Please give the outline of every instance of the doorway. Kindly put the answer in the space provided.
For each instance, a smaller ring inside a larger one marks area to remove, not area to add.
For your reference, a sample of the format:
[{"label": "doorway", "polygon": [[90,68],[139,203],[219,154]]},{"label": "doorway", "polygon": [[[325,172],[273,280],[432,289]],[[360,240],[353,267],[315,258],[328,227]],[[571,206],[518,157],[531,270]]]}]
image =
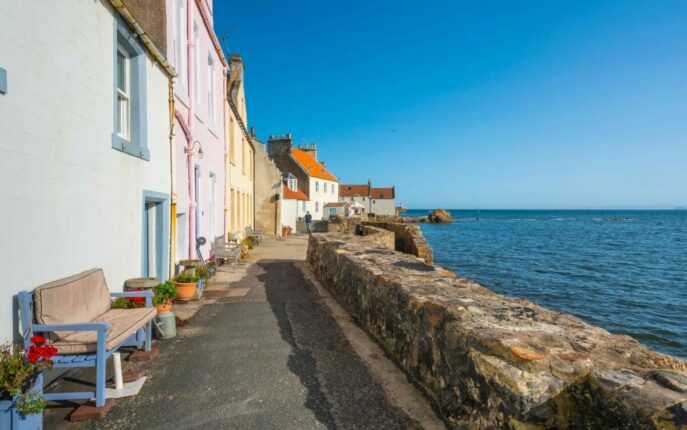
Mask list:
[{"label": "doorway", "polygon": [[169,272],[168,262],[169,260],[169,198],[167,194],[147,191],[143,192],[142,230],[141,265],[141,276],[146,277],[154,277],[162,281],[167,279]]}]

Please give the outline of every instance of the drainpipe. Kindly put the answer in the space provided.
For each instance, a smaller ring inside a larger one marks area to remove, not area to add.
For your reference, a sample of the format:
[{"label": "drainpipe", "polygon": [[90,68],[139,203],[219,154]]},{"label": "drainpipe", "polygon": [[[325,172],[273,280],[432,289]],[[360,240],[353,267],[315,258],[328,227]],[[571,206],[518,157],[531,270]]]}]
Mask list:
[{"label": "drainpipe", "polygon": [[230,190],[229,183],[229,175],[228,167],[229,159],[229,141],[227,131],[227,100],[226,102],[227,74],[228,70],[225,66],[223,69],[222,94],[224,95],[223,99],[223,112],[224,134],[224,213],[224,232],[223,234],[225,242],[228,238],[228,216],[229,210],[227,197]]},{"label": "drainpipe", "polygon": [[170,133],[169,137],[170,161],[170,223],[169,246],[169,258],[168,275],[170,279],[174,273],[174,268],[176,245],[176,204],[175,173],[176,169],[174,148],[175,144],[175,113],[176,111],[174,95],[174,80],[170,76],[169,81],[169,99],[168,103],[169,109],[169,123]]},{"label": "drainpipe", "polygon": [[193,0],[187,0],[187,55],[189,107],[187,124],[191,138],[187,140],[187,158],[189,193],[189,259],[196,259],[195,239],[196,235],[195,227],[196,221],[196,213],[195,178],[193,156],[193,151],[194,111],[195,99],[194,76],[195,44],[193,28],[193,12],[194,4]]}]

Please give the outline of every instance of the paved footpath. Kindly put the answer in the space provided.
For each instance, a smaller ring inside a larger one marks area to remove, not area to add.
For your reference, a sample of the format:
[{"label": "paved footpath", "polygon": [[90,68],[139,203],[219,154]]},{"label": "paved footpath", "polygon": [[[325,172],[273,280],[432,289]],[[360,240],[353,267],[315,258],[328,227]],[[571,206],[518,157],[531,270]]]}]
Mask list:
[{"label": "paved footpath", "polygon": [[[146,371],[148,379],[141,393],[134,398],[119,399],[104,420],[72,426],[78,428],[139,429],[416,429],[427,425],[421,417],[411,418],[407,412],[390,399],[385,384],[356,352],[313,284],[306,280],[300,268],[304,261],[307,243],[306,236],[295,236],[284,240],[271,238],[254,250],[252,264],[235,270],[243,273],[242,278],[226,285],[225,293],[216,293],[220,298],[203,306],[173,340],[157,342],[162,355],[153,361],[137,365]],[[436,417],[435,422],[427,427],[436,428]]]}]

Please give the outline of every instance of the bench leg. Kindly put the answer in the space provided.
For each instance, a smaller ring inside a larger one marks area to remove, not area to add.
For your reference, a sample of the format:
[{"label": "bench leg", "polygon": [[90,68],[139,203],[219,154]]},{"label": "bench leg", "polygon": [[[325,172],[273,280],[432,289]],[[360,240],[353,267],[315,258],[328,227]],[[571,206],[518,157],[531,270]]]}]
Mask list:
[{"label": "bench leg", "polygon": [[106,358],[104,353],[98,353],[96,357],[96,406],[97,408],[101,407],[105,405],[106,373]]},{"label": "bench leg", "polygon": [[152,321],[148,321],[145,332],[145,337],[146,335],[144,349],[147,352],[151,351],[152,343]]}]

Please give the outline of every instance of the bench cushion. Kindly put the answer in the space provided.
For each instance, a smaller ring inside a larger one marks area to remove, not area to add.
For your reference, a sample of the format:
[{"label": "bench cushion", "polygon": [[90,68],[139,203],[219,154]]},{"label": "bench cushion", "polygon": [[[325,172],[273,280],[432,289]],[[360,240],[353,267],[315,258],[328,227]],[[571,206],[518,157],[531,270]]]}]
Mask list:
[{"label": "bench cushion", "polygon": [[[111,327],[107,334],[106,350],[110,350],[116,347],[125,341],[139,329],[143,327],[156,316],[157,313],[154,307],[148,308],[126,309],[110,309],[99,317],[91,321],[96,322],[106,322],[110,323]],[[63,332],[59,340],[50,342],[53,346],[57,348],[60,355],[94,353],[97,348],[97,332],[93,331],[79,331],[77,332]]]},{"label": "bench cushion", "polygon": [[93,321],[111,309],[111,300],[102,269],[97,268],[39,286],[34,291],[34,306],[35,320],[41,324],[59,324],[84,323]]}]

